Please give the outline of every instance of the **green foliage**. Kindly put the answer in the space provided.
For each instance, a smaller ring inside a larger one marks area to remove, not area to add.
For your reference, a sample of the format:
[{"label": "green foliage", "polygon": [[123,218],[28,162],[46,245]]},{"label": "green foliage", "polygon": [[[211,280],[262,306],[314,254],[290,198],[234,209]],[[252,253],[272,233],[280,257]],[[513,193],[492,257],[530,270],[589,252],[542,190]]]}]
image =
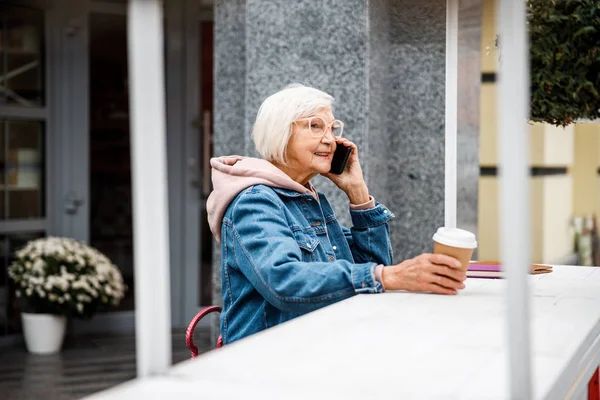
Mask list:
[{"label": "green foliage", "polygon": [[600,117],[600,0],[528,0],[528,24],[530,40],[531,96],[531,120],[564,126],[574,122],[578,119],[596,119]]}]

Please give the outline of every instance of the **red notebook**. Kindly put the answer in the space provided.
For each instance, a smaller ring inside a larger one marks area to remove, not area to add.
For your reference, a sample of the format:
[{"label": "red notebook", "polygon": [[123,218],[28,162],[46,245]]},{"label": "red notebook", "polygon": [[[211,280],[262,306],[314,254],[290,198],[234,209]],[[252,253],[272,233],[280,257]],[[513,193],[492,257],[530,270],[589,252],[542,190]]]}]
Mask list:
[{"label": "red notebook", "polygon": [[[504,274],[501,263],[494,261],[470,261],[467,273],[467,277],[472,278],[491,278],[493,279],[504,278]],[[531,267],[530,274],[543,274],[552,272],[552,266],[545,264],[532,264]]]}]

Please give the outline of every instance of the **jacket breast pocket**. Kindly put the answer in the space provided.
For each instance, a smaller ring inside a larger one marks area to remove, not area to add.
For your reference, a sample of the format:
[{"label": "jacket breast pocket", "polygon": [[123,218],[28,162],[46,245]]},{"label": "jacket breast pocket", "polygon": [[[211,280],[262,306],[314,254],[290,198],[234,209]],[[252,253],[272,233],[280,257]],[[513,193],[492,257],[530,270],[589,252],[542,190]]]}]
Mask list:
[{"label": "jacket breast pocket", "polygon": [[297,230],[294,234],[296,241],[301,250],[302,254],[302,261],[309,262],[316,261],[316,250],[319,244],[319,240],[313,230],[309,231]]}]

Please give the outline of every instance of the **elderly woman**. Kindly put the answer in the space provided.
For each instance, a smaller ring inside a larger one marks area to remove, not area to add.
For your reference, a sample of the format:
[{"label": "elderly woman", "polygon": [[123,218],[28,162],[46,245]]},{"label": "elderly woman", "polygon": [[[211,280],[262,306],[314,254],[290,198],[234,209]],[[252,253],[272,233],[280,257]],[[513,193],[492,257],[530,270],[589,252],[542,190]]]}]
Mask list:
[{"label": "elderly woman", "polygon": [[[211,159],[214,189],[207,203],[209,223],[215,238],[221,243],[222,259],[221,263],[223,310],[221,317],[221,332],[224,343],[229,343],[309,312],[361,293],[380,293],[386,290],[402,290],[452,294],[463,288],[464,275],[456,259],[442,255],[425,254],[393,265],[388,222],[395,215],[371,196],[363,178],[357,146],[343,136],[344,124],[334,118],[332,110],[333,97],[315,88],[298,85],[292,85],[267,98],[259,109],[252,135],[256,148],[263,159],[229,156]],[[316,191],[309,180],[319,174],[329,179],[347,195],[353,227],[348,229],[339,224],[332,208],[323,194]],[[352,147],[352,151],[344,171],[338,175],[329,173],[336,146]]]}]

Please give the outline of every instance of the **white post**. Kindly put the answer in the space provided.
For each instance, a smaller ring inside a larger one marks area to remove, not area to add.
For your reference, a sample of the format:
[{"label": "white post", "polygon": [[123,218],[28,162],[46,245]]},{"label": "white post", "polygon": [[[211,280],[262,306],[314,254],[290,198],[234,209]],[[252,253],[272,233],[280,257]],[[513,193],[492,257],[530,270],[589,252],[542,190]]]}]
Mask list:
[{"label": "white post", "polygon": [[499,125],[498,136],[500,167],[500,239],[502,260],[505,266],[507,278],[507,320],[508,356],[506,367],[508,371],[511,399],[530,399],[532,394],[529,313],[529,299],[528,276],[530,265],[530,243],[529,178],[529,132],[527,121],[529,114],[529,92],[528,43],[525,8],[525,1],[499,0],[498,15],[500,50],[498,97],[499,110],[498,117]]},{"label": "white post", "polygon": [[446,0],[446,55],[445,78],[445,203],[444,205],[445,227],[456,228],[457,212],[457,107],[458,98],[457,94],[458,68],[458,0]]},{"label": "white post", "polygon": [[128,40],[132,150],[134,217],[135,290],[137,374],[141,377],[165,373],[171,362],[171,331],[169,280],[169,259],[167,189],[166,168],[165,107],[163,51],[163,17],[162,0],[128,0]]}]

